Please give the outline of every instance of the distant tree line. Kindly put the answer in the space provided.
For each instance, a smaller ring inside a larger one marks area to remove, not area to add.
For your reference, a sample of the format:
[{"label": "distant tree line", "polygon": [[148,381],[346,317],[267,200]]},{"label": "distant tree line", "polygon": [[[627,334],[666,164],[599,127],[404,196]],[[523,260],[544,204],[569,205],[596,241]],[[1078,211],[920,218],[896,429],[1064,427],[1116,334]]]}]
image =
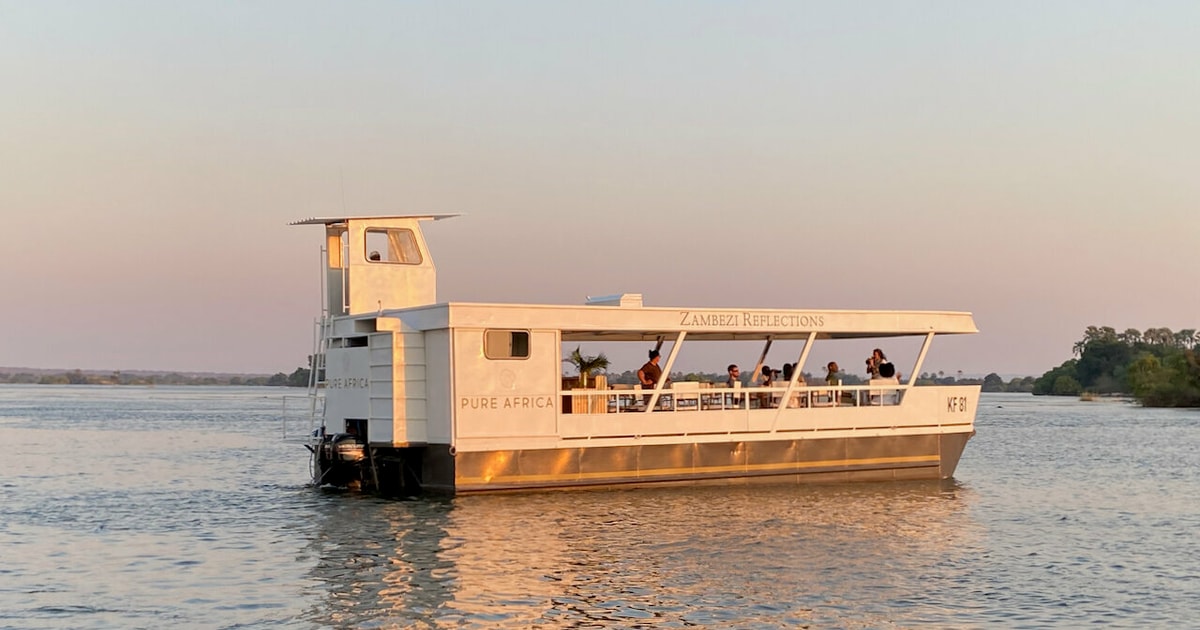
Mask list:
[{"label": "distant tree line", "polygon": [[1082,339],[1074,344],[1072,350],[1075,357],[1048,371],[1036,381],[1033,393],[1039,395],[1123,394],[1133,396],[1146,407],[1200,407],[1200,336],[1193,328],[1173,332],[1168,328],[1150,328],[1143,332],[1130,328],[1119,334],[1113,327],[1088,326]]},{"label": "distant tree line", "polygon": [[[982,392],[999,392],[1032,393],[1036,379],[1032,376],[1018,377],[1014,377],[1006,382],[997,373],[990,373],[984,377],[980,383]],[[958,381],[958,384],[963,384],[963,381]]]},{"label": "distant tree line", "polygon": [[38,373],[22,372],[10,373],[0,372],[0,383],[23,384],[119,385],[152,386],[158,385],[239,386],[275,386],[308,387],[310,368],[298,368],[290,374],[280,372],[273,375],[235,375],[225,376],[203,375],[186,375],[174,372],[164,373],[133,373],[114,371],[110,373],[86,372],[78,369],[59,373]]}]

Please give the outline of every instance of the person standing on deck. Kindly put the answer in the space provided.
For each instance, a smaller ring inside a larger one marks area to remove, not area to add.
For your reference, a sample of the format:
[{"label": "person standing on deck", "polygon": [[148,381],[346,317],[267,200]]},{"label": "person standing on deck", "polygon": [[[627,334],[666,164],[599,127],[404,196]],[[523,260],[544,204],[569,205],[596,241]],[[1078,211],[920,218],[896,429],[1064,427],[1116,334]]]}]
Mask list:
[{"label": "person standing on deck", "polygon": [[880,376],[880,367],[883,362],[887,362],[881,349],[877,348],[873,350],[873,351],[871,356],[866,360],[866,367],[869,379],[878,379]]},{"label": "person standing on deck", "polygon": [[875,348],[872,354],[869,365],[873,366],[871,373],[872,378],[891,378],[896,376],[895,368],[888,360],[881,349]]},{"label": "person standing on deck", "polygon": [[[758,387],[768,388],[773,386],[773,376],[774,372],[769,366],[764,365],[761,370],[761,381]],[[759,402],[759,408],[768,408],[772,406],[772,393],[762,393],[757,395]]]},{"label": "person standing on deck", "polygon": [[643,387],[652,389],[656,387],[662,373],[661,369],[658,365],[660,358],[660,353],[656,350],[649,350],[649,359],[638,371],[637,375]]},{"label": "person standing on deck", "polygon": [[[643,389],[655,389],[662,374],[662,370],[658,365],[660,358],[660,353],[656,350],[649,350],[649,360],[638,370],[637,375]],[[644,403],[648,405],[650,401],[650,394],[644,397]]]},{"label": "person standing on deck", "polygon": [[[728,377],[726,383],[727,388],[736,388],[741,386],[740,368],[735,364],[731,364],[727,367]],[[724,396],[726,404],[742,406],[742,397],[729,395]]]}]

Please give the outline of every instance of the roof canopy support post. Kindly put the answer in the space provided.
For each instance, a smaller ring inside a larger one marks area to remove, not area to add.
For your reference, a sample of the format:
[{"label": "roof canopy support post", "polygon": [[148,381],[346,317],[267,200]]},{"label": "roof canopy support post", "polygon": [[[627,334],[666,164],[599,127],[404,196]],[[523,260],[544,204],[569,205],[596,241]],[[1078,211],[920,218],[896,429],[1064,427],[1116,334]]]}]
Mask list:
[{"label": "roof canopy support post", "polygon": [[776,410],[770,429],[771,433],[775,431],[776,424],[782,411],[787,407],[799,379],[802,378],[802,369],[808,357],[817,333],[813,330],[809,335],[794,366],[792,374],[782,398],[779,406]]},{"label": "roof canopy support post", "polygon": [[797,378],[801,373],[803,367],[807,360],[816,337],[817,333],[814,331],[809,333],[809,335],[794,366],[794,370],[792,382],[795,382]]},{"label": "roof canopy support post", "polygon": [[927,353],[935,333],[929,332],[926,336],[907,383],[910,387],[914,385]]},{"label": "roof canopy support post", "polygon": [[773,338],[770,334],[766,338],[765,344],[761,354],[755,366],[751,381],[751,384],[755,383],[760,379],[762,366],[772,344]]},{"label": "roof canopy support post", "polygon": [[[669,377],[670,371],[676,358],[677,358],[681,345],[686,336],[686,331],[680,331],[674,341],[672,349],[667,359],[645,411],[649,412],[656,407],[662,390],[666,381]],[[656,353],[661,348],[664,338],[660,335],[655,349]]]}]

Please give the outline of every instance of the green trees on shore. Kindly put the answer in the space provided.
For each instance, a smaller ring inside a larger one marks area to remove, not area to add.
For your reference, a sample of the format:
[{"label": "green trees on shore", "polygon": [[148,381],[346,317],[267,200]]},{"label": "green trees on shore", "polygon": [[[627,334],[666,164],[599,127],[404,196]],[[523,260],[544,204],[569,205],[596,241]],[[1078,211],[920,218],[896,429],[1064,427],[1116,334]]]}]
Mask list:
[{"label": "green trees on shore", "polygon": [[1143,332],[1130,328],[1121,333],[1110,327],[1088,326],[1082,339],[1072,346],[1075,357],[1048,371],[1035,382],[1033,391],[1035,395],[1123,394],[1135,396],[1143,405],[1158,407],[1200,407],[1200,336],[1193,328],[1173,332],[1168,328],[1151,328]]},{"label": "green trees on shore", "polygon": [[[1017,377],[1013,377],[1010,381],[1006,382],[997,373],[990,373],[983,378],[981,385],[981,391],[989,392],[1029,393],[1033,391],[1035,380],[1033,376]],[[919,379],[917,384],[922,384]]]}]

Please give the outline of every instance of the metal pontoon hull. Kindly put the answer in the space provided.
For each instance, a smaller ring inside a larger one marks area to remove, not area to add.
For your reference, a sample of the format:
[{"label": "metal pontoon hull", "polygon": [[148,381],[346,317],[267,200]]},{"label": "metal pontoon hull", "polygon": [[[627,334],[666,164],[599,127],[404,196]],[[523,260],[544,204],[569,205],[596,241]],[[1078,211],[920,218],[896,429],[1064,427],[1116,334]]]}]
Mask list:
[{"label": "metal pontoon hull", "polygon": [[671,444],[458,453],[454,458],[454,492],[465,493],[532,488],[548,488],[684,482],[728,482],[768,478],[800,482],[859,481],[951,478],[970,433],[955,434],[759,441],[688,444]]},{"label": "metal pontoon hull", "polygon": [[418,449],[372,448],[379,469],[370,472],[368,460],[361,476],[368,489],[393,496],[418,491],[403,477],[405,469],[422,479],[419,490],[459,494],[538,489],[674,484],[722,484],[759,482],[810,483],[942,479],[952,477],[963,449],[974,432],[966,433],[756,441],[507,450],[455,453],[443,445]]}]

